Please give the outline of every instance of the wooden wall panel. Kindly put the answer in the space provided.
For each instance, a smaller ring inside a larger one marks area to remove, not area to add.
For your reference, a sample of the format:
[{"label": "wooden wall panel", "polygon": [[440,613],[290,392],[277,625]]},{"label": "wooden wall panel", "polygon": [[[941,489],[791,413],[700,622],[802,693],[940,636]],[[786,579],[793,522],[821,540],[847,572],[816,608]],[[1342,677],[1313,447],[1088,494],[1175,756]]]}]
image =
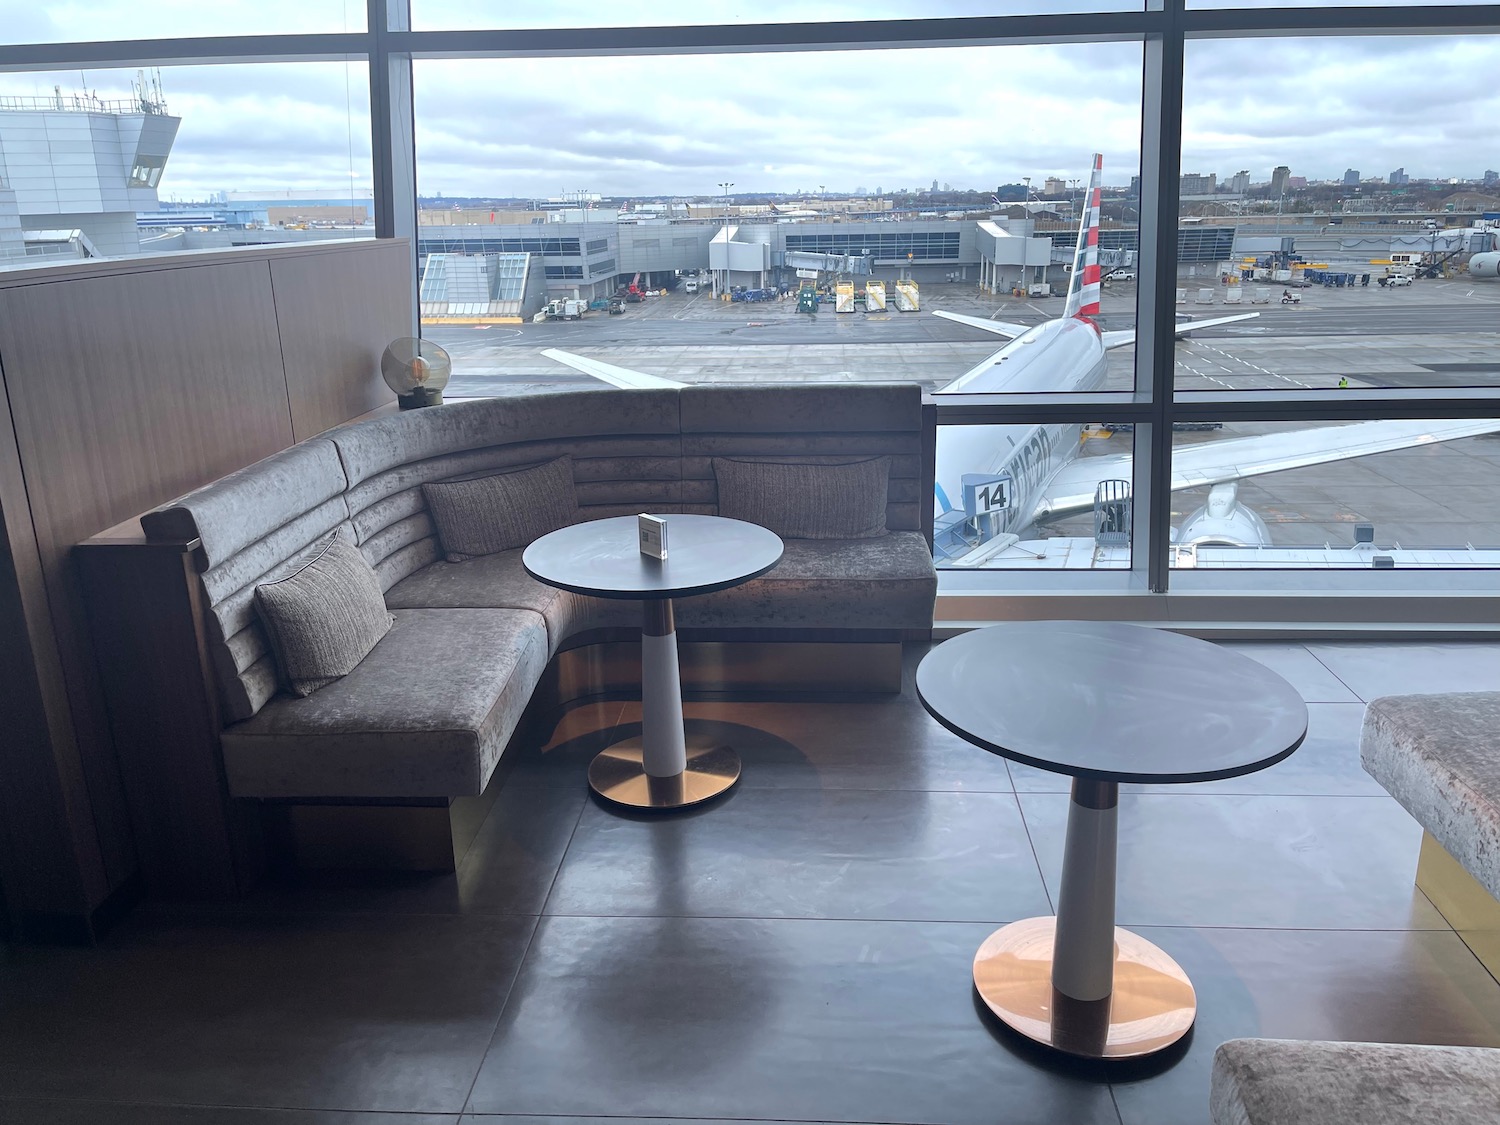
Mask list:
[{"label": "wooden wall panel", "polygon": [[[24,748],[0,747],[0,787],[36,804],[67,838],[44,845],[73,870],[52,880],[68,907],[81,888],[85,915],[136,875],[135,845],[72,551],[74,544],[170,498],[286,447],[307,434],[366,412],[380,349],[409,324],[410,277],[397,283],[370,263],[385,260],[391,246],[358,244],[263,248],[65,265],[0,273],[0,376],[9,401],[10,472],[0,471],[0,496],[9,598],[0,643],[31,671],[30,713],[43,706],[47,745],[36,746],[35,723],[18,722]],[[6,879],[8,905],[14,913],[57,906]],[[299,369],[290,391],[280,318]],[[284,305],[277,306],[272,264],[296,263],[280,275]],[[0,877],[18,854],[1,836]],[[22,759],[43,763],[45,778],[22,767]],[[302,423],[293,425],[294,397]]]},{"label": "wooden wall panel", "polygon": [[0,332],[11,411],[70,709],[72,725],[110,887],[125,879],[136,866],[126,808],[70,552],[74,544],[128,516],[284,447],[292,442],[268,266],[256,261],[75,280],[0,290]]},{"label": "wooden wall panel", "polygon": [[271,260],[271,273],[278,316],[294,436],[299,441],[395,400],[379,373],[380,355],[392,338],[391,326],[407,323],[414,298],[409,249],[404,242],[381,241],[347,249],[346,254],[357,254],[357,268],[351,270],[348,256],[307,256]]}]

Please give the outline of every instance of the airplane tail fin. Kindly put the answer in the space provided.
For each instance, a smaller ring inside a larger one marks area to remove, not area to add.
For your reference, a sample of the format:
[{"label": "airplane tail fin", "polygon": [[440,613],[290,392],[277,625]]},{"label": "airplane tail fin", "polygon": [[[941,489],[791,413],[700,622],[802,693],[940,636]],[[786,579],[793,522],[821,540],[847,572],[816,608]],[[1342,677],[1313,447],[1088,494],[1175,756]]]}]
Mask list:
[{"label": "airplane tail fin", "polygon": [[1098,263],[1098,240],[1100,213],[1102,154],[1094,154],[1088,191],[1084,201],[1074,259],[1063,316],[1068,318],[1097,316],[1100,312],[1100,271]]}]

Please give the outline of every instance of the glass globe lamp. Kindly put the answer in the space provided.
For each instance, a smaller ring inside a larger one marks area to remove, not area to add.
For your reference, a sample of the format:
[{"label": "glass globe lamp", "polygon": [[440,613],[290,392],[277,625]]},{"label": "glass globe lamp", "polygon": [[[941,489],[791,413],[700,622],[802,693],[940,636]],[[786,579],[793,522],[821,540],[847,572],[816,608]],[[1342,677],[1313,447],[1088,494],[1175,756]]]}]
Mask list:
[{"label": "glass globe lamp", "polygon": [[449,352],[432,342],[409,337],[395,340],[385,349],[381,359],[381,372],[386,383],[397,395],[399,409],[404,410],[443,404],[442,392],[451,377],[452,363]]}]

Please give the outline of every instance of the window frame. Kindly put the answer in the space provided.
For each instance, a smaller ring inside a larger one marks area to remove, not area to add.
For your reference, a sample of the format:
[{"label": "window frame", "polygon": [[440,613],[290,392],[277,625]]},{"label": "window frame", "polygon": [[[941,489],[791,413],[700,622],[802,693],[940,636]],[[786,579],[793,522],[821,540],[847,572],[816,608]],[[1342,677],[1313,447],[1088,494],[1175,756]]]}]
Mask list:
[{"label": "window frame", "polygon": [[[418,250],[412,63],[414,59],[576,57],[700,53],[792,52],[1049,43],[1139,42],[1144,52],[1135,392],[1066,395],[974,396],[936,403],[938,426],[1046,421],[1087,421],[1103,417],[1135,423],[1132,563],[1130,571],[1071,574],[991,571],[943,578],[950,620],[1065,614],[1204,620],[1204,613],[1235,612],[1246,622],[1283,625],[1300,617],[1285,612],[1297,595],[1264,572],[1183,572],[1170,569],[1170,461],[1174,423],[1205,418],[1306,421],[1500,417],[1500,388],[1452,391],[1361,388],[1287,395],[1277,392],[1185,393],[1175,389],[1175,302],[1185,46],[1190,41],[1214,38],[1500,34],[1500,4],[1280,8],[1192,9],[1186,0],[1143,0],[1141,11],[828,22],[647,27],[412,31],[409,0],[366,0],[366,31],[0,45],[0,71],[37,71],[258,62],[351,61],[369,63],[376,237],[407,237],[415,276]],[[1340,619],[1366,627],[1391,622],[1392,599],[1422,592],[1427,626],[1445,631],[1474,620],[1475,605],[1500,603],[1500,571],[1472,572],[1439,592],[1420,570],[1381,574],[1298,571],[1295,586],[1340,598]],[[415,287],[410,330],[420,334]]]}]

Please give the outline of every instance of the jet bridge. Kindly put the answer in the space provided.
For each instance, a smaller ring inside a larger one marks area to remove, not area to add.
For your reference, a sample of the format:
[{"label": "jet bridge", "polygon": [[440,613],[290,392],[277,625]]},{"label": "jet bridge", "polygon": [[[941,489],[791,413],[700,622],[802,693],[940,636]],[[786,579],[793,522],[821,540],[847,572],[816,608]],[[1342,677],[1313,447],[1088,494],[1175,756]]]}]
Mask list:
[{"label": "jet bridge", "polygon": [[837,274],[868,275],[872,273],[872,258],[867,255],[850,255],[828,254],[800,251],[787,251],[784,255],[784,263],[787,268],[811,270]]}]

